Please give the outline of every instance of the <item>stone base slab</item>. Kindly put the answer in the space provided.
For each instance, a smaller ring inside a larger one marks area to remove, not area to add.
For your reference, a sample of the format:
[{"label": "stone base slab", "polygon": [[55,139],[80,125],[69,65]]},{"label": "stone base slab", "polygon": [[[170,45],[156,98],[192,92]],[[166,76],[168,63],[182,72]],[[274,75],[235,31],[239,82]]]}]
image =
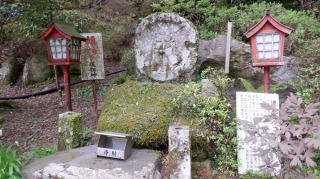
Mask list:
[{"label": "stone base slab", "polygon": [[99,178],[100,179],[139,179],[143,178],[150,179],[161,179],[160,170],[160,163],[159,156],[151,150],[145,149],[133,149],[131,157],[124,161],[123,160],[113,159],[101,157],[97,157],[96,149],[97,145],[92,145],[85,147],[72,149],[54,154],[40,159],[26,166],[22,171],[23,179],[40,178],[47,179],[51,178],[74,179],[88,178],[93,179]]}]

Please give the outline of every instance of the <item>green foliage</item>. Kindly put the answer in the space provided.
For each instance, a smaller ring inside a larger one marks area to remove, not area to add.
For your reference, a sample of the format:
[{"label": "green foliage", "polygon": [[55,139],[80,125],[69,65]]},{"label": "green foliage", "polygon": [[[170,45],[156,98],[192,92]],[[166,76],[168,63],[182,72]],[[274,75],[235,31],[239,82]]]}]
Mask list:
[{"label": "green foliage", "polygon": [[18,158],[19,157],[16,151],[10,147],[6,147],[1,144],[0,147],[0,179],[8,179],[6,178],[14,179],[18,178],[17,179],[22,177],[21,168],[22,170],[22,165]]},{"label": "green foliage", "polygon": [[[263,85],[256,89],[257,88],[254,88],[252,84],[247,80],[242,78],[238,78],[241,82],[242,84],[248,92],[249,92],[263,93],[264,91],[264,87]],[[269,87],[270,88],[269,91],[271,92],[275,92],[279,90],[285,89],[287,86],[282,83],[278,83],[274,85],[271,84]]]},{"label": "green foliage", "polygon": [[92,26],[94,22],[94,21],[89,15],[78,10],[61,10],[63,11],[59,11],[55,17],[58,20],[69,23],[72,23],[76,29],[80,32],[84,32],[89,30]]},{"label": "green foliage", "polygon": [[258,173],[260,172],[251,171],[253,170],[248,170],[246,174],[242,175],[239,175],[239,179],[258,179],[256,178],[263,179],[272,179],[273,177],[266,174],[265,175]]},{"label": "green foliage", "polygon": [[[281,167],[280,173],[278,178],[300,178],[313,177],[316,175],[308,173],[308,168],[313,168],[317,166],[314,160],[317,155],[316,150],[320,150],[320,124],[319,111],[317,108],[317,104],[312,104],[306,105],[301,98],[298,98],[291,93],[285,102],[281,105],[279,117],[277,114],[276,104],[269,104],[265,103],[261,104],[261,107],[266,110],[270,110],[272,114],[262,117],[253,118],[253,122],[238,119],[239,124],[249,135],[244,139],[248,142],[256,143],[258,138],[262,147],[254,150],[259,157],[261,157],[265,164],[260,169],[261,172],[266,173],[268,172],[275,173],[277,167]],[[280,161],[280,164],[273,160],[272,161],[273,153],[276,154]],[[270,123],[277,126],[272,132],[272,126],[268,125],[261,125],[261,123]]]},{"label": "green foliage", "polygon": [[113,58],[117,60],[121,60],[122,56],[125,52],[124,46],[129,45],[129,41],[130,37],[134,34],[134,27],[135,23],[134,19],[129,16],[117,16],[119,17],[115,17],[113,21],[107,24],[105,28],[105,34],[103,37],[103,44],[106,50],[106,52],[111,54]]},{"label": "green foliage", "polygon": [[302,46],[301,46],[298,52],[298,55],[300,59],[300,61],[298,65],[300,72],[295,81],[289,82],[290,86],[297,91],[297,96],[302,98],[306,103],[319,103],[320,101],[320,63],[319,59],[320,53],[320,37],[319,39],[307,42],[303,42],[306,43]]},{"label": "green foliage", "polygon": [[8,33],[12,33],[16,36],[21,37],[30,36],[34,36],[38,35],[43,32],[44,29],[47,28],[54,16],[60,9],[60,5],[59,1],[55,0],[47,0],[46,3],[40,3],[36,0],[23,0],[19,1],[1,1],[0,14],[0,19],[6,24],[0,29]]},{"label": "green foliage", "polygon": [[131,76],[136,76],[136,61],[135,52],[133,48],[132,50],[130,50],[123,54],[121,60],[120,64],[124,66],[127,70],[127,74]]},{"label": "green foliage", "polygon": [[32,148],[32,150],[29,154],[30,157],[33,158],[37,159],[47,156],[54,154],[56,151],[57,153],[57,147],[56,143],[55,145],[48,146],[43,148],[39,148],[32,144],[30,144]]},{"label": "green foliage", "polygon": [[94,135],[94,130],[90,128],[83,128],[82,132],[82,136],[81,136],[80,140],[79,144],[80,143],[79,147],[87,146],[93,144],[95,142]]},{"label": "green foliage", "polygon": [[212,83],[217,87],[219,92],[220,92],[220,97],[228,95],[227,94],[227,87],[233,86],[234,80],[230,78],[225,74],[223,69],[215,69],[211,67],[209,67],[202,71],[201,76],[203,78],[208,78],[210,81]]},{"label": "green foliage", "polygon": [[[214,169],[213,174],[223,173],[229,176],[235,176],[238,165],[236,156],[237,154],[237,150],[236,124],[233,118],[234,114],[230,105],[227,104],[227,100],[222,96],[214,96],[212,97],[204,96],[201,91],[201,85],[191,81],[185,88],[181,96],[180,95],[172,101],[178,116],[176,117],[187,117],[189,123],[193,131],[197,131],[194,135],[203,136],[207,139],[206,143],[196,141],[192,141],[192,145],[200,145],[196,148],[201,148],[209,153],[209,156],[212,160]],[[209,80],[220,86],[217,90],[221,90],[219,94],[224,94],[226,86],[233,82],[220,71],[215,71],[210,68],[203,72],[203,76],[209,77]]]},{"label": "green foliage", "polygon": [[137,147],[152,148],[156,148],[160,146],[167,145],[168,135],[168,128],[173,119],[172,114],[173,105],[170,100],[179,93],[180,95],[182,86],[165,83],[151,83],[145,82],[143,83],[127,79],[125,83],[108,89],[108,95],[106,96],[99,121],[98,128],[99,131],[112,131],[133,134],[134,144]]},{"label": "green foliage", "polygon": [[218,34],[226,34],[226,25],[229,18],[233,23],[233,30],[232,34],[233,38],[240,40],[246,31],[261,20],[267,9],[270,9],[272,16],[282,23],[296,30],[286,39],[286,50],[289,52],[293,52],[300,47],[301,41],[319,38],[320,32],[320,22],[319,20],[312,11],[295,11],[284,8],[281,4],[273,3],[266,3],[265,1],[249,4],[239,4],[239,6],[230,7],[224,6],[218,8],[213,1],[209,0],[189,1],[184,1],[166,0],[159,4],[153,4],[153,8],[160,12],[172,12],[177,13],[193,22],[196,26],[199,32],[201,38],[208,39],[215,37]]},{"label": "green foliage", "polygon": [[127,79],[127,75],[123,73],[124,74],[121,74],[111,80],[110,84],[114,84],[119,85],[125,83],[126,79]]},{"label": "green foliage", "polygon": [[[76,95],[80,97],[81,98],[87,98],[93,96],[93,89],[92,85],[87,85],[89,86],[85,86],[81,88],[76,89]],[[100,96],[104,96],[106,95],[107,87],[108,86],[102,86],[101,88],[101,86],[97,88],[97,95]]]}]

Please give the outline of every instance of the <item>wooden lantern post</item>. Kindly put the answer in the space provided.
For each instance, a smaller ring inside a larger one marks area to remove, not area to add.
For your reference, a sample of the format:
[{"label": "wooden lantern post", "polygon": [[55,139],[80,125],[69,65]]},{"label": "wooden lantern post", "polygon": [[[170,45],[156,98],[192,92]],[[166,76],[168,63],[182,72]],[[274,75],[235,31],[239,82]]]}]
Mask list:
[{"label": "wooden lantern post", "polygon": [[45,41],[47,51],[49,59],[48,65],[62,65],[63,67],[64,80],[65,98],[66,105],[68,111],[72,111],[71,97],[70,84],[69,69],[69,65],[73,65],[80,64],[80,60],[81,42],[87,39],[77,32],[72,25],[64,22],[53,21],[49,27],[39,38],[40,39]]},{"label": "wooden lantern post", "polygon": [[269,82],[270,66],[277,66],[284,65],[283,57],[284,49],[285,37],[291,33],[293,29],[285,26],[276,20],[270,15],[270,11],[268,9],[265,15],[260,22],[255,25],[244,34],[246,38],[250,41],[251,45],[253,67],[264,67],[264,92],[269,94]]}]

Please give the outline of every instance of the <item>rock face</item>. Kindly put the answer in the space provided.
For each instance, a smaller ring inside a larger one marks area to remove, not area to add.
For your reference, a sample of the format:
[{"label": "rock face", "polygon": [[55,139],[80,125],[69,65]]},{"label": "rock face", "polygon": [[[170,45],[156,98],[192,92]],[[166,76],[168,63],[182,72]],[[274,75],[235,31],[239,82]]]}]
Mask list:
[{"label": "rock face", "polygon": [[45,55],[35,55],[27,60],[24,67],[23,72],[23,83],[24,85],[28,85],[37,83],[42,82],[46,80],[54,75],[53,67],[48,65],[48,57]]},{"label": "rock face", "polygon": [[23,179],[36,179],[40,178],[47,179],[51,178],[68,179],[139,179],[143,178],[148,179],[159,179],[161,178],[159,170],[160,166],[159,156],[149,150],[143,149],[133,149],[132,154],[126,161],[97,157],[96,146],[91,145],[86,147],[78,148],[56,153],[52,155],[40,159],[26,166],[22,171]]},{"label": "rock face", "polygon": [[136,55],[136,63],[139,75],[144,79],[155,81],[189,81],[193,78],[193,74],[196,68],[197,60],[197,49],[196,45],[197,39],[197,33],[191,22],[175,14],[169,13],[164,13],[162,14],[154,14],[144,19],[139,25],[136,31],[135,47]]},{"label": "rock face", "polygon": [[[262,85],[263,81],[263,69],[255,67],[252,67],[251,50],[250,45],[245,43],[234,40],[232,40],[231,44],[230,67],[230,75],[234,78],[241,77],[247,79],[254,84],[258,84]],[[202,65],[201,69],[209,66],[224,67],[225,62],[226,40],[226,36],[221,35],[216,38],[211,40],[200,40],[199,52],[200,62]],[[298,59],[291,57],[284,57],[285,66],[271,67],[271,80],[275,82],[282,82],[289,81],[295,78],[297,74],[298,69],[296,63]]]},{"label": "rock face", "polygon": [[2,64],[0,70],[0,79],[3,80],[5,85],[7,85],[14,84],[18,78],[20,73],[21,73],[22,69],[22,65],[20,64],[16,58],[12,57],[7,57],[8,59],[4,62]]}]

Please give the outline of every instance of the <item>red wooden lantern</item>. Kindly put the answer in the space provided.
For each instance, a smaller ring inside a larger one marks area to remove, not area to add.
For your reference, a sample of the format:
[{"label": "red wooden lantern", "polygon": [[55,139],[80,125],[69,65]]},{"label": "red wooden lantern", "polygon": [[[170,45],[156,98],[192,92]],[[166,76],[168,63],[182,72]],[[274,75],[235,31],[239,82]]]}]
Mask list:
[{"label": "red wooden lantern", "polygon": [[250,40],[251,44],[252,54],[252,58],[253,66],[258,67],[264,67],[264,82],[265,92],[268,93],[269,91],[269,66],[276,66],[284,64],[283,60],[284,48],[285,37],[291,33],[293,29],[285,26],[276,20],[270,15],[270,11],[268,9],[265,15],[260,22],[255,25],[244,34],[247,39]]},{"label": "red wooden lantern", "polygon": [[251,45],[253,62],[253,66],[272,66],[283,65],[283,56],[284,48],[285,36],[290,34],[294,29],[289,28],[277,21],[271,16],[269,11],[267,11],[265,16],[263,17],[261,21],[254,26],[245,33],[246,39],[250,39]]},{"label": "red wooden lantern", "polygon": [[48,64],[51,65],[63,65],[64,80],[65,98],[67,109],[68,111],[72,111],[71,96],[70,86],[69,69],[69,65],[80,64],[81,41],[86,41],[86,38],[77,32],[71,24],[61,22],[53,21],[48,29],[38,38],[45,41],[49,59]]},{"label": "red wooden lantern", "polygon": [[87,39],[77,32],[71,24],[61,22],[53,21],[48,29],[39,38],[45,41],[49,59],[48,64],[51,65],[69,65],[80,64],[80,57],[81,41],[85,41]]}]

